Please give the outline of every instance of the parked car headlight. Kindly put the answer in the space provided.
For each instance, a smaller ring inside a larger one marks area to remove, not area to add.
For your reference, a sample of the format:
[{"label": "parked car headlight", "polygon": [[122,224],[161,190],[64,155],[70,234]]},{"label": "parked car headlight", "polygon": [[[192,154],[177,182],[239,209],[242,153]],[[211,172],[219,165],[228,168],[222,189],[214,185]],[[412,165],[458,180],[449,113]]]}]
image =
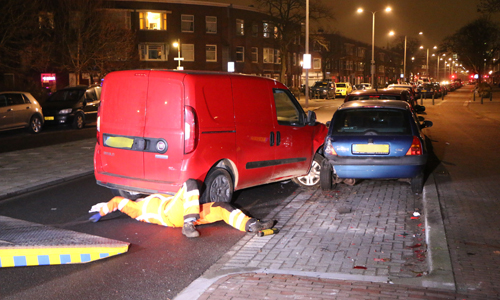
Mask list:
[{"label": "parked car headlight", "polygon": [[72,111],[72,109],[70,108],[66,109],[64,109],[59,111],[59,114],[70,114]]}]

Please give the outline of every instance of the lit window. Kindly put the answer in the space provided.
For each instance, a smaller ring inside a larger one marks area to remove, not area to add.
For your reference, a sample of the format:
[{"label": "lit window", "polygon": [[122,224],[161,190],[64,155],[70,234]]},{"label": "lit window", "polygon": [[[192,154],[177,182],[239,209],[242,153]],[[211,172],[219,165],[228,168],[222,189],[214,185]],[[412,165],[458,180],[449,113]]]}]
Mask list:
[{"label": "lit window", "polygon": [[281,61],[280,50],[276,49],[274,49],[274,63],[277,64],[281,63]]},{"label": "lit window", "polygon": [[192,15],[181,15],[181,31],[184,32],[194,32],[194,16]]},{"label": "lit window", "polygon": [[265,38],[269,38],[270,36],[271,31],[271,27],[269,23],[265,21],[263,23],[263,37]]},{"label": "lit window", "polygon": [[244,60],[244,47],[240,46],[237,46],[236,49],[236,62],[243,62]]},{"label": "lit window", "polygon": [[140,58],[143,61],[163,61],[167,60],[167,56],[165,50],[165,45],[163,44],[140,44],[139,46]]},{"label": "lit window", "polygon": [[206,16],[206,33],[217,33],[217,17],[211,16]]},{"label": "lit window", "polygon": [[313,61],[313,69],[321,69],[321,59],[319,58],[314,58]]},{"label": "lit window", "polygon": [[244,20],[240,19],[236,19],[236,35],[243,36],[244,34]]},{"label": "lit window", "polygon": [[139,12],[140,29],[143,30],[167,30],[167,16],[166,12]]},{"label": "lit window", "polygon": [[272,48],[264,48],[263,51],[263,63],[274,63],[274,49]]},{"label": "lit window", "polygon": [[215,45],[206,45],[206,61],[209,62],[216,62],[217,60],[217,46]]},{"label": "lit window", "polygon": [[182,44],[181,47],[182,56],[184,59],[184,61],[194,61],[194,44]]}]

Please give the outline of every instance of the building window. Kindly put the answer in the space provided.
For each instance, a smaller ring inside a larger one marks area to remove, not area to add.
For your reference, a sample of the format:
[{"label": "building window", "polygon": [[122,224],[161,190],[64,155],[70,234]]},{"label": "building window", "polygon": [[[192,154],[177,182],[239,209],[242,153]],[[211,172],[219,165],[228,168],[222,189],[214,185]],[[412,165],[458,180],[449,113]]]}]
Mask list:
[{"label": "building window", "polygon": [[381,64],[378,68],[378,72],[380,73],[384,73],[385,71],[385,67],[382,65]]},{"label": "building window", "polygon": [[217,46],[215,45],[206,45],[206,61],[209,62],[217,62]]},{"label": "building window", "polygon": [[379,53],[379,55],[380,61],[384,61],[385,59],[385,53]]},{"label": "building window", "polygon": [[254,37],[258,37],[259,33],[259,30],[258,23],[254,22],[252,25],[252,36]]},{"label": "building window", "polygon": [[264,48],[263,51],[263,63],[274,63],[274,49],[272,48]]},{"label": "building window", "polygon": [[244,20],[240,19],[236,19],[236,35],[241,36],[245,35],[244,34]]},{"label": "building window", "polygon": [[258,63],[258,48],[256,47],[252,47],[251,50],[251,58],[253,63]]},{"label": "building window", "polygon": [[163,61],[167,60],[167,54],[165,50],[165,46],[166,45],[157,43],[158,44],[140,44],[139,47],[140,57],[141,61]]},{"label": "building window", "polygon": [[167,30],[167,13],[165,12],[139,12],[140,29],[143,30]]},{"label": "building window", "polygon": [[358,48],[358,57],[363,58],[365,57],[365,48]]},{"label": "building window", "polygon": [[364,63],[362,62],[358,62],[358,71],[364,71]]},{"label": "building window", "polygon": [[277,39],[279,38],[279,31],[277,26],[274,26],[274,38]]},{"label": "building window", "polygon": [[280,50],[276,49],[274,49],[274,63],[276,64],[280,64],[281,62]]},{"label": "building window", "polygon": [[346,70],[353,70],[353,61],[347,61],[346,64]]},{"label": "building window", "polygon": [[192,15],[181,15],[181,31],[184,32],[194,32],[194,16]]},{"label": "building window", "polygon": [[206,33],[215,34],[217,33],[217,17],[213,16],[206,16]]},{"label": "building window", "polygon": [[269,38],[271,33],[271,27],[269,23],[270,22],[264,21],[263,24],[263,37],[265,38]]},{"label": "building window", "polygon": [[237,46],[236,49],[236,62],[243,62],[244,60],[244,47],[242,46]]},{"label": "building window", "polygon": [[321,69],[321,59],[319,58],[313,58],[313,69]]},{"label": "building window", "polygon": [[184,61],[194,61],[194,44],[181,44],[181,48],[182,56],[184,59]]}]

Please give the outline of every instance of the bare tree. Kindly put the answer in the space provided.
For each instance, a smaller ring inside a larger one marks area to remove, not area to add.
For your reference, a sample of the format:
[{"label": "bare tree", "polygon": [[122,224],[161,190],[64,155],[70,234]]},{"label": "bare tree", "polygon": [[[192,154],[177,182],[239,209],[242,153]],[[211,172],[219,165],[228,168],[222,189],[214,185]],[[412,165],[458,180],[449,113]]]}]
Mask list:
[{"label": "bare tree", "polygon": [[[255,0],[259,8],[264,12],[271,16],[274,22],[278,32],[281,63],[280,81],[283,81],[286,77],[290,80],[292,76],[286,76],[286,74],[290,75],[287,66],[288,58],[290,53],[289,49],[296,37],[301,34],[301,24],[305,23],[306,7],[306,0]],[[333,14],[332,9],[324,5],[320,1],[316,1],[309,6],[310,19],[317,21],[321,19],[333,19]]]},{"label": "bare tree", "polygon": [[456,53],[466,67],[479,75],[481,79],[485,71],[485,66],[499,63],[493,60],[500,51],[500,28],[497,24],[490,21],[485,18],[480,18],[463,27],[451,36],[445,38],[444,42],[440,47],[440,52],[449,52]]},{"label": "bare tree", "polygon": [[54,43],[58,48],[54,50],[58,58],[56,62],[60,69],[75,73],[78,85],[81,73],[87,73],[96,74],[100,77],[110,70],[112,65],[111,61],[128,61],[133,52],[134,36],[130,30],[126,28],[124,23],[117,22],[110,10],[105,10],[104,0],[55,0],[57,4],[57,9],[54,15],[55,19],[56,32]]}]

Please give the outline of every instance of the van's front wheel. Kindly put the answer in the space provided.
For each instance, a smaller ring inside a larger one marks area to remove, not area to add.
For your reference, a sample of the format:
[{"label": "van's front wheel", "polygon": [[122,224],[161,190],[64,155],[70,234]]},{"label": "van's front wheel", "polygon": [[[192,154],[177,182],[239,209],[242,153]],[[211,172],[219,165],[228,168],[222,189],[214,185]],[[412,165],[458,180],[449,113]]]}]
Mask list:
[{"label": "van's front wheel", "polygon": [[298,177],[292,179],[293,182],[300,186],[309,188],[313,188],[318,186],[320,182],[320,180],[321,166],[324,159],[323,156],[319,155],[320,154],[315,154],[309,173],[307,175]]},{"label": "van's front wheel", "polygon": [[205,181],[205,190],[201,197],[201,203],[218,202],[231,202],[234,188],[233,183],[231,176],[228,171],[222,168],[217,168],[209,173]]}]

